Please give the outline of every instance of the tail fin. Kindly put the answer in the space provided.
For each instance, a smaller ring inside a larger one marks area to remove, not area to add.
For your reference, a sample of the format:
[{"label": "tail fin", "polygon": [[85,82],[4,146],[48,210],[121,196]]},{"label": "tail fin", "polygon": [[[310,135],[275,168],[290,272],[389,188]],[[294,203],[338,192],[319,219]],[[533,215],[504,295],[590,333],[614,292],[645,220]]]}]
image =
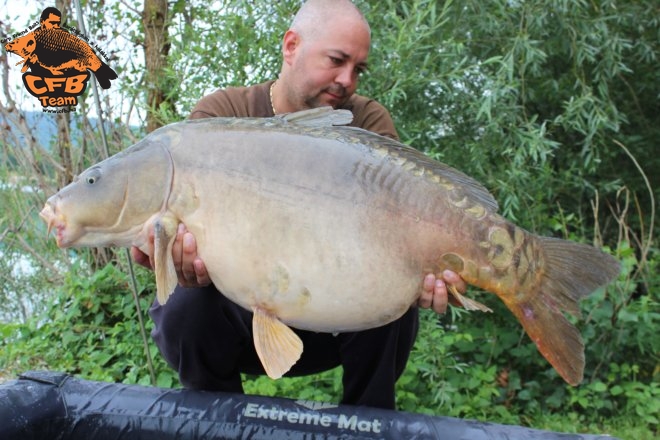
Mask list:
[{"label": "tail fin", "polygon": [[117,79],[117,73],[105,63],[102,62],[101,66],[97,69],[94,73],[99,84],[103,89],[108,89],[111,85],[111,80]]},{"label": "tail fin", "polygon": [[575,316],[580,316],[579,300],[618,276],[620,269],[618,261],[611,256],[591,246],[547,237],[535,237],[540,248],[545,262],[540,279],[533,294],[527,295],[519,302],[515,302],[516,296],[502,298],[518,319],[541,353],[565,380],[573,386],[582,382],[584,366],[584,346],[579,332],[566,318],[562,312],[568,312]]}]

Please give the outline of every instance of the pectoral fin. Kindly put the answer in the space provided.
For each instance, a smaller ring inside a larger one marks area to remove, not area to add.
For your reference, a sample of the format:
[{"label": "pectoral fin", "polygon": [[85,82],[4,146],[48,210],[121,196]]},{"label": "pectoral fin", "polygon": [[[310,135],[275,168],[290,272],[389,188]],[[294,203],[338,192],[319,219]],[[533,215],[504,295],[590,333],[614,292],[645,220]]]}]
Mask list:
[{"label": "pectoral fin", "polygon": [[465,309],[469,311],[478,310],[484,312],[493,312],[490,308],[459,293],[455,286],[448,284],[448,290],[455,298]]},{"label": "pectoral fin", "polygon": [[274,379],[280,378],[297,362],[301,355],[303,350],[303,344],[299,337],[287,326],[283,323],[274,315],[259,307],[253,309],[254,314],[253,321],[253,331],[255,348],[263,366],[268,376]]},{"label": "pectoral fin", "polygon": [[176,235],[177,222],[169,218],[162,218],[155,221],[154,226],[154,268],[156,280],[157,296],[158,301],[161,305],[165,303],[175,288],[178,282],[177,276],[172,257],[172,248]]}]

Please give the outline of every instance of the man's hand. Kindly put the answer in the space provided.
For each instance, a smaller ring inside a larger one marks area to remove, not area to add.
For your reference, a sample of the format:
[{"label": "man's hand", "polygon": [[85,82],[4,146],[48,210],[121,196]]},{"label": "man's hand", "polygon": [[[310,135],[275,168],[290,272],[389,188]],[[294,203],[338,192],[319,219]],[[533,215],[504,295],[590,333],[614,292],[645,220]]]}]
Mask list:
[{"label": "man's hand", "polygon": [[[172,256],[178,279],[178,283],[183,287],[203,287],[212,284],[203,261],[197,255],[196,241],[192,233],[188,232],[183,224],[179,224],[176,237],[172,249]],[[131,254],[136,263],[153,270],[153,248],[154,240],[153,231],[150,231],[148,240],[149,248],[149,254],[146,254],[136,247],[131,247]]]},{"label": "man's hand", "polygon": [[177,235],[173,246],[172,253],[174,265],[177,273],[179,284],[183,287],[203,287],[212,284],[203,261],[197,255],[196,241],[192,233],[188,232],[183,224],[180,224],[177,231]]},{"label": "man's hand", "polygon": [[466,293],[467,285],[463,279],[456,273],[449,270],[445,270],[440,278],[431,273],[425,276],[423,283],[422,293],[418,301],[418,306],[422,308],[432,308],[437,314],[443,314],[446,312],[449,301],[454,305],[460,305],[453,296],[448,295],[448,284],[452,285],[461,293]]}]

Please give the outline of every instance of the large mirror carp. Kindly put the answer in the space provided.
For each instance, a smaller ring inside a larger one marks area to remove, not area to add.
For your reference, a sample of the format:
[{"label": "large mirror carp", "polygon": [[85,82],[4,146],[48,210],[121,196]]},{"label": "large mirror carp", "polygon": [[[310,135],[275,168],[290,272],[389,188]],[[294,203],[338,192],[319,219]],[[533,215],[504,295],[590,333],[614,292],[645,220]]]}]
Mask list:
[{"label": "large mirror carp", "polygon": [[[482,185],[462,173],[396,141],[357,128],[333,125],[349,123],[351,112],[323,108],[272,118],[214,118],[176,123],[158,129],[133,146],[87,169],[66,187],[48,199],[41,215],[56,234],[58,246],[137,246],[146,251],[149,229],[155,230],[155,269],[158,300],[164,304],[177,282],[170,250],[180,221],[196,236],[199,256],[204,260],[214,285],[230,299],[254,313],[254,344],[269,377],[280,377],[297,361],[304,347],[289,326],[321,332],[347,332],[380,326],[399,318],[417,299],[424,274],[451,268],[470,284],[496,294],[515,315],[539,350],[569,384],[578,384],[583,378],[584,348],[579,332],[563,314],[579,315],[578,300],[617,277],[620,264],[611,256],[589,245],[538,236],[523,230],[497,214],[497,203]],[[487,308],[465,299],[467,308]]]}]

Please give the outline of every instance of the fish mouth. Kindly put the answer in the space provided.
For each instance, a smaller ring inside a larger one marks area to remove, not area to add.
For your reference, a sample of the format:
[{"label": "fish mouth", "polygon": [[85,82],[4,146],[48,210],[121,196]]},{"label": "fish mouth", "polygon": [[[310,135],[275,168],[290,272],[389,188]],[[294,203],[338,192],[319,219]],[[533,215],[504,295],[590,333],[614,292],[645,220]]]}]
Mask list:
[{"label": "fish mouth", "polygon": [[43,209],[39,214],[42,219],[47,223],[47,236],[49,236],[54,227],[56,231],[56,238],[58,247],[62,247],[66,246],[66,241],[64,236],[64,232],[66,227],[66,223],[64,217],[56,212],[56,211],[50,203],[46,203]]}]

